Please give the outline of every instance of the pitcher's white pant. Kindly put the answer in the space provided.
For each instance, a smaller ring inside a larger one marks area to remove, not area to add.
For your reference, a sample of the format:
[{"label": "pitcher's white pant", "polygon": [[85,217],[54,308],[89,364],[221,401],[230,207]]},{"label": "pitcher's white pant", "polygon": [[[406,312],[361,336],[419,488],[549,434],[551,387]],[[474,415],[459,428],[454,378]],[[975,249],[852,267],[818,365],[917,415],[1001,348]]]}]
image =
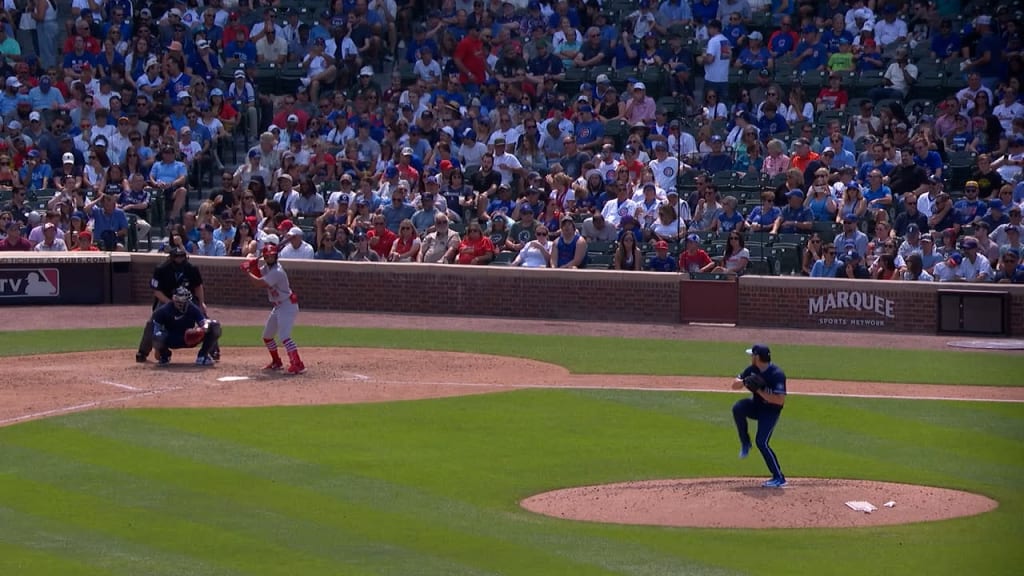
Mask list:
[{"label": "pitcher's white pant", "polygon": [[290,338],[293,326],[294,326],[299,309],[298,304],[286,302],[273,308],[266,322],[262,337],[265,339],[272,339],[278,336],[282,341]]}]

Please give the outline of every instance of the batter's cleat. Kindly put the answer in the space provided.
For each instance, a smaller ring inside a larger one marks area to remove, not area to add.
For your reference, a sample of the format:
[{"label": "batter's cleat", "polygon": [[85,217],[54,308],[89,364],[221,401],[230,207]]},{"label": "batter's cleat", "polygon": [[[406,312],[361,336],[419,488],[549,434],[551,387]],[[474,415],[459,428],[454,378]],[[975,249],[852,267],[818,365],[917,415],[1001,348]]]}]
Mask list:
[{"label": "batter's cleat", "polygon": [[763,483],[762,486],[764,488],[782,488],[787,485],[786,479],[772,479]]},{"label": "batter's cleat", "polygon": [[288,367],[287,374],[290,375],[296,375],[305,374],[306,370],[303,363],[299,363],[297,364],[292,364]]},{"label": "batter's cleat", "polygon": [[203,355],[205,356],[198,356],[195,362],[196,365],[201,366],[215,366],[215,361],[211,357]]},{"label": "batter's cleat", "polygon": [[750,445],[742,445],[739,454],[739,459],[746,459],[749,454],[751,447]]},{"label": "batter's cleat", "polygon": [[210,356],[214,361],[219,362],[221,358],[220,351],[218,350],[214,350],[216,351],[211,352]]},{"label": "batter's cleat", "polygon": [[165,366],[169,365],[170,361],[170,357],[168,356],[162,356],[158,358],[157,365],[160,366]]},{"label": "batter's cleat", "polygon": [[278,371],[283,369],[283,364],[280,362],[273,361],[262,368],[263,371]]},{"label": "batter's cleat", "polygon": [[137,353],[135,357],[136,362],[139,363],[145,363],[147,360],[147,356],[149,355],[144,355],[140,353]]}]

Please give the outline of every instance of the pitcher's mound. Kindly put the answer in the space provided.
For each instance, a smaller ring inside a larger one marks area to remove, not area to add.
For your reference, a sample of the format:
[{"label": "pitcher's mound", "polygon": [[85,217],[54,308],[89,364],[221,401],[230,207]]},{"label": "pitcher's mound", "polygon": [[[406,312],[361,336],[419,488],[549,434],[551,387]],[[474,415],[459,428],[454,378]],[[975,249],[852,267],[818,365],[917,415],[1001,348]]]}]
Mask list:
[{"label": "pitcher's mound", "polygon": [[[523,500],[520,505],[533,512],[564,519],[623,524],[690,527],[741,528],[813,528],[878,526],[942,520],[979,514],[995,509],[999,503],[984,496],[945,488],[860,480],[805,478],[788,479],[787,487],[780,489],[761,488],[762,478],[697,478],[643,481],[571,488],[542,493]],[[853,511],[845,502],[866,501],[878,508],[872,513]],[[887,502],[895,502],[894,507],[884,507]]]}]

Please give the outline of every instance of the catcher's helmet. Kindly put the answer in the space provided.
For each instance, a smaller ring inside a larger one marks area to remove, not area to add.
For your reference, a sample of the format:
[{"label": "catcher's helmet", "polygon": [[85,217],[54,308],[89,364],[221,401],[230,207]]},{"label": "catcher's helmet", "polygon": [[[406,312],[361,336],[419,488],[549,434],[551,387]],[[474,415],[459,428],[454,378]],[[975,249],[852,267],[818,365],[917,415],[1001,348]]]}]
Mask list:
[{"label": "catcher's helmet", "polygon": [[278,246],[271,244],[266,244],[262,250],[262,255],[265,257],[269,255],[277,257],[278,253]]},{"label": "catcher's helmet", "polygon": [[186,288],[182,286],[176,289],[173,295],[172,300],[179,310],[184,311],[192,299],[192,293]]}]

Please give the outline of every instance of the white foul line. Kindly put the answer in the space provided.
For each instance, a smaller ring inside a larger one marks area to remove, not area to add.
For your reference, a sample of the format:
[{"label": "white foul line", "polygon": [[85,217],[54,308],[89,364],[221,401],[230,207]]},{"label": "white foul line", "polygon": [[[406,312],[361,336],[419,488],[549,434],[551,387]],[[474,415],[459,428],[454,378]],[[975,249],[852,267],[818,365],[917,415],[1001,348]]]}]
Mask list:
[{"label": "white foul line", "polygon": [[[567,384],[561,385],[539,384],[505,384],[470,382],[420,382],[397,380],[380,380],[371,378],[357,380],[383,384],[464,387],[506,389],[564,389],[587,390],[613,390],[659,392],[735,393],[738,391],[716,388],[668,387],[640,386],[600,386],[584,384]],[[819,392],[791,392],[792,396],[810,396],[873,399],[988,402],[1013,403],[1024,403],[1024,399],[972,398],[964,398],[936,396],[893,395]]]},{"label": "white foul line", "polygon": [[116,387],[122,389],[135,392],[140,392],[144,390],[142,389],[128,385],[106,380],[100,380],[99,383],[103,384]]},{"label": "white foul line", "polygon": [[70,406],[28,414],[22,416],[4,419],[0,420],[0,426],[4,426],[28,420],[69,413],[127,401],[134,399],[182,389],[183,388],[179,386],[152,390],[105,400],[101,400]]}]

